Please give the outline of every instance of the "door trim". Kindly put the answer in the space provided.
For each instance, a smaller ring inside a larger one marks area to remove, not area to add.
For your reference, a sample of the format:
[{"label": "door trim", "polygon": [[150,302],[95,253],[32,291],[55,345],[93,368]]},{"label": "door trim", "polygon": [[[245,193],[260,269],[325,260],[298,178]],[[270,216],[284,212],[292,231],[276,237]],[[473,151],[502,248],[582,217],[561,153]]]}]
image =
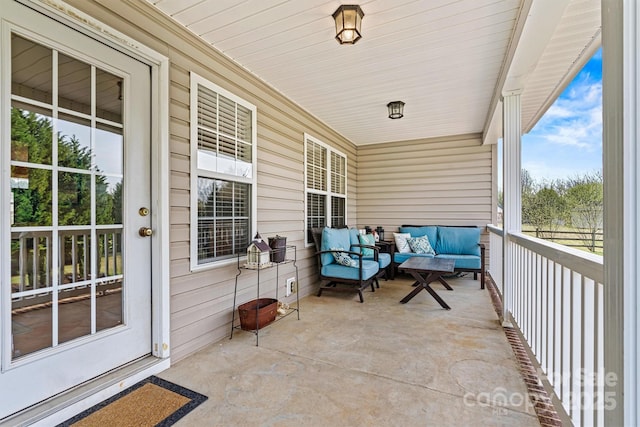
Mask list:
[{"label": "door trim", "polygon": [[152,239],[151,291],[152,317],[151,321],[152,355],[162,359],[170,357],[170,318],[169,231],[169,73],[169,58],[83,12],[59,0],[14,0],[41,13],[148,65],[151,71],[151,137],[151,223],[156,225]]}]

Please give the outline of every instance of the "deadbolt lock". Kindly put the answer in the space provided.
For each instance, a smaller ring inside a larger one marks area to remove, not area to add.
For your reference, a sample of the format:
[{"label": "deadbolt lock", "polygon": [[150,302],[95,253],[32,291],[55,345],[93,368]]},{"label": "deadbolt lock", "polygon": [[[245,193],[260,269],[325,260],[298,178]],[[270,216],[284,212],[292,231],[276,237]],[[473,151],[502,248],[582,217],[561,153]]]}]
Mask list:
[{"label": "deadbolt lock", "polygon": [[151,228],[145,227],[141,227],[139,230],[139,235],[142,237],[148,237],[152,236],[153,232]]},{"label": "deadbolt lock", "polygon": [[144,217],[145,216],[149,215],[149,209],[145,207],[141,207],[139,210],[139,215]]}]

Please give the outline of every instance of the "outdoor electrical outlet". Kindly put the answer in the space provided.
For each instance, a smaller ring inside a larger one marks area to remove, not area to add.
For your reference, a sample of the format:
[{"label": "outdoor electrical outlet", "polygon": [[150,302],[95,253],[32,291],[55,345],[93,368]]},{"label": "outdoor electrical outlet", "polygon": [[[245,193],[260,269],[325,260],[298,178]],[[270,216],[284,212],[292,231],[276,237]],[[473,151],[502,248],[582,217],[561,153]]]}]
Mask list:
[{"label": "outdoor electrical outlet", "polygon": [[296,278],[292,277],[287,279],[286,284],[286,289],[285,296],[289,296],[293,293],[297,291],[296,288],[296,284],[295,279]]}]

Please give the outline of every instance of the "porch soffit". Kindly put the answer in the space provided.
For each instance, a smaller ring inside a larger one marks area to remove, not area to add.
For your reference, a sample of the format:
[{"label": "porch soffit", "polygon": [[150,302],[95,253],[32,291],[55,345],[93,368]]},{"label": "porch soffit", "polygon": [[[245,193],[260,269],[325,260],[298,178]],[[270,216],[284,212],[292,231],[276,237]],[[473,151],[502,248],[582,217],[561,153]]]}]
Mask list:
[{"label": "porch soffit", "polygon": [[[526,0],[459,0],[434,0],[426,2],[384,0],[360,2],[364,12],[362,40],[352,46],[341,46],[334,39],[334,26],[331,16],[340,2],[324,0],[303,0],[292,2],[273,0],[224,1],[216,0],[146,0],[152,5],[226,55],[357,145],[475,133],[487,133],[496,97],[503,89],[500,76],[508,72],[510,48],[522,6],[530,3]],[[523,124],[528,132],[599,45],[600,17],[600,0],[565,0],[566,5],[540,52],[515,51],[515,55],[526,58],[535,66],[527,71],[522,99]],[[386,103],[399,99],[406,103],[404,119],[388,120]]]}]

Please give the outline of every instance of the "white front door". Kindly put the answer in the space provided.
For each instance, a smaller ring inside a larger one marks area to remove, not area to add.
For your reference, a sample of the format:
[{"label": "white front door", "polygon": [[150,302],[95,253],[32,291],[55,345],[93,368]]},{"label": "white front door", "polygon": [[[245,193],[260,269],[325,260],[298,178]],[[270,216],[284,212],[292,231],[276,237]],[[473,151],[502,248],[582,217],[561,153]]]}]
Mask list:
[{"label": "white front door", "polygon": [[143,232],[150,227],[150,67],[73,29],[13,1],[3,0],[1,11],[1,148],[2,175],[0,191],[1,239],[0,297],[1,353],[0,392],[0,419],[151,352],[151,238]]}]

